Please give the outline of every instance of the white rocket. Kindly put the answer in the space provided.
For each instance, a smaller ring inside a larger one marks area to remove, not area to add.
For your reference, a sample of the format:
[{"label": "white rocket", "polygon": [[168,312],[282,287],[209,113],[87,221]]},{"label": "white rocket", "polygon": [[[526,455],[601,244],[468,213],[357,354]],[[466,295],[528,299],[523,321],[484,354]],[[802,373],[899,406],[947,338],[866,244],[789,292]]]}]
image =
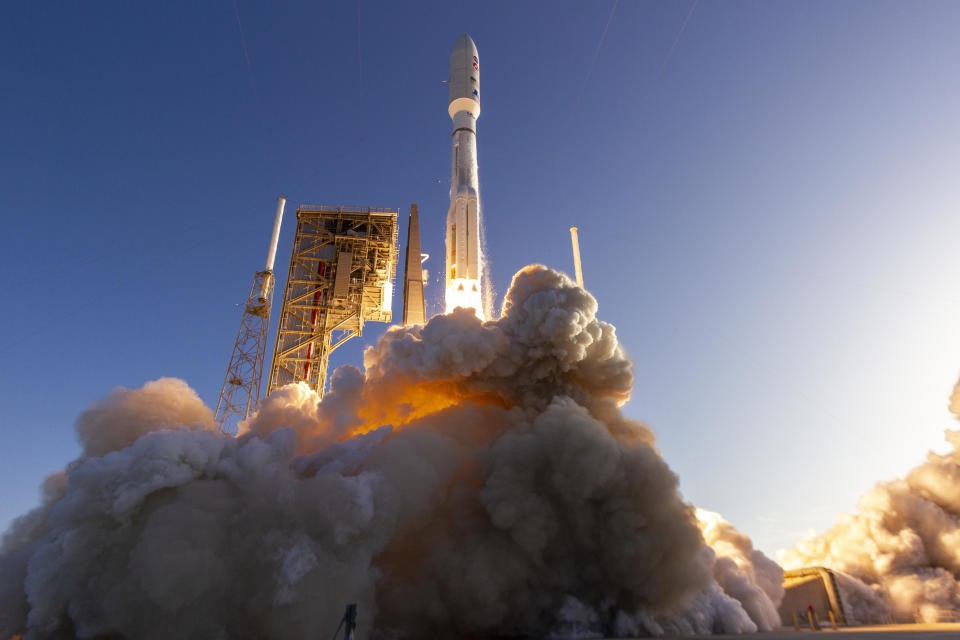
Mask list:
[{"label": "white rocket", "polygon": [[479,318],[484,319],[481,282],[483,261],[481,253],[480,232],[480,205],[478,187],[478,169],[476,145],[476,121],[480,114],[479,60],[476,45],[466,33],[455,40],[450,56],[449,91],[448,112],[453,122],[452,175],[446,237],[446,279],[445,306],[448,313],[457,307],[473,308]]}]

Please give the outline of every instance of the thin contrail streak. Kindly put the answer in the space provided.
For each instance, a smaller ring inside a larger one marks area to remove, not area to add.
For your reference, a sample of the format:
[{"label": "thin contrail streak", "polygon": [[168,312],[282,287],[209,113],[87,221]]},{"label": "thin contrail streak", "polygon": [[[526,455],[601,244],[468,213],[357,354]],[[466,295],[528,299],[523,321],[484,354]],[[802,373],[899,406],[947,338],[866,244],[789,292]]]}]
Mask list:
[{"label": "thin contrail streak", "polygon": [[237,0],[234,0],[235,15],[238,26],[242,47],[248,71],[248,75],[252,90],[256,93],[254,78],[250,59],[241,22]]},{"label": "thin contrail streak", "polygon": [[265,148],[265,156],[272,165],[274,160],[273,145],[268,143],[267,127],[266,126],[264,112],[260,97],[256,89],[254,75],[239,11],[238,0],[233,1],[238,28],[243,52],[249,79],[255,112],[261,132],[261,142]]},{"label": "thin contrail streak", "polygon": [[366,128],[365,123],[364,93],[363,76],[362,51],[361,26],[361,9],[360,0],[356,0],[357,34],[357,52],[358,68],[359,88],[358,113],[360,121],[359,141],[363,142],[365,138],[365,132]]},{"label": "thin contrail streak", "polygon": [[359,76],[361,99],[362,101],[363,85],[362,53],[361,38],[361,25],[360,4],[360,0],[356,0],[357,22],[357,46],[358,58]]},{"label": "thin contrail streak", "polygon": [[659,80],[667,64],[678,44],[699,1],[700,0],[694,0],[683,23],[658,72],[656,79]]},{"label": "thin contrail streak", "polygon": [[574,106],[574,112],[575,112],[584,93],[590,77],[594,68],[611,22],[619,2],[619,0],[615,0],[606,24],[603,30],[592,58],[591,63],[578,96]]}]

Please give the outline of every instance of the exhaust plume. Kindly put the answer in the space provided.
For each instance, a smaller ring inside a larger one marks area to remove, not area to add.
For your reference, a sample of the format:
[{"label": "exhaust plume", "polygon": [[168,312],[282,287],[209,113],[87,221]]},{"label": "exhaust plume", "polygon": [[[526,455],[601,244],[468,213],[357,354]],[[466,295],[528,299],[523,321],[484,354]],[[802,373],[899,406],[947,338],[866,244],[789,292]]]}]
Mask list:
[{"label": "exhaust plume", "polygon": [[[929,622],[953,619],[960,615],[960,444],[960,431],[947,430],[944,437],[954,449],[943,455],[930,451],[925,461],[902,478],[879,483],[859,500],[857,514],[842,516],[834,527],[823,533],[806,538],[778,558],[786,568],[813,565],[822,565],[848,574],[866,586],[858,585],[851,579],[840,585],[842,590],[851,592],[853,615],[857,620],[876,619],[887,612],[900,621],[922,620]],[[950,410],[960,416],[960,386],[959,382],[950,399]]]},{"label": "exhaust plume", "polygon": [[307,638],[335,627],[346,602],[359,604],[358,638],[493,635],[571,637],[755,631],[771,627],[770,611],[780,597],[777,568],[716,514],[697,515],[679,494],[676,477],[659,454],[649,427],[624,417],[618,408],[630,395],[633,371],[610,325],[596,318],[597,301],[559,272],[533,265],[515,275],[499,319],[482,323],[469,309],[435,317],[426,324],[392,328],[365,355],[365,369],[338,367],[322,400],[301,384],[276,390],[233,439],[215,431],[211,414],[183,381],[166,379],[112,392],[76,420],[83,456],[46,481],[41,505],[12,524],[0,547],[0,639],[24,633],[27,638]]},{"label": "exhaust plume", "polygon": [[782,568],[760,551],[753,548],[750,538],[737,530],[716,513],[697,508],[696,513],[699,525],[705,541],[714,556],[711,560],[713,575],[724,592],[739,601],[759,631],[770,631],[780,627],[780,617],[777,608],[784,596],[783,580],[784,576]]}]

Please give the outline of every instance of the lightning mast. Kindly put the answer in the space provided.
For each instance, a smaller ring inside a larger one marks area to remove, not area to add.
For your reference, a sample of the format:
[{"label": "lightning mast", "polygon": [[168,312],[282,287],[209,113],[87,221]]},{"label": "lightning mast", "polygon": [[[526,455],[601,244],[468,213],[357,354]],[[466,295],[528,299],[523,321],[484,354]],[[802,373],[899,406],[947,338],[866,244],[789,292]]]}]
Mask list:
[{"label": "lightning mast", "polygon": [[275,281],[273,270],[283,212],[286,199],[279,197],[266,263],[264,270],[256,272],[244,309],[240,326],[216,409],[216,419],[223,433],[236,434],[238,421],[248,418],[259,408],[261,382]]},{"label": "lightning mast", "polygon": [[418,204],[411,204],[408,228],[407,248],[404,271],[403,308],[403,324],[422,324],[426,321],[424,295],[424,284],[422,262],[427,256],[420,251],[420,239],[418,209]]}]

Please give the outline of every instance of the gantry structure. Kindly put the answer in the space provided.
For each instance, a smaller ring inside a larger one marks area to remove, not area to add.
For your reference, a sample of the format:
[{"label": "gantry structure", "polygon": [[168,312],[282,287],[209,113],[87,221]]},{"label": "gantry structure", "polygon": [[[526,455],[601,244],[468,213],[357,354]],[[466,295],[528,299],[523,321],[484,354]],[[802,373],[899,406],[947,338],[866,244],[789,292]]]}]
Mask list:
[{"label": "gantry structure", "polygon": [[398,209],[358,208],[302,204],[297,211],[297,225],[283,299],[267,393],[286,384],[302,382],[322,396],[324,391],[329,355],[351,338],[361,336],[367,321],[388,322],[392,321],[392,295],[397,261]]}]

